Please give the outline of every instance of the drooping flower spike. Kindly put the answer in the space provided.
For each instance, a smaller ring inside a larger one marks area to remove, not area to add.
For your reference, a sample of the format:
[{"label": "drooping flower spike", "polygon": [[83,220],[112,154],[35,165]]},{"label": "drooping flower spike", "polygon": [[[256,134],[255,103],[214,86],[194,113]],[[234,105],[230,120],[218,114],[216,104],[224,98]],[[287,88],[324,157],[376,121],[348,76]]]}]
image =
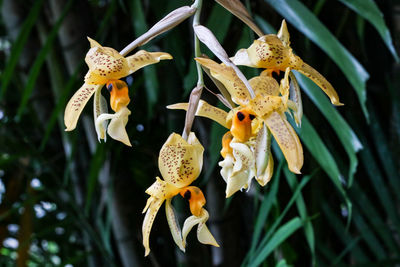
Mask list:
[{"label": "drooping flower spike", "polygon": [[[194,133],[190,133],[186,142],[180,135],[173,133],[169,137],[161,149],[158,160],[160,172],[164,180],[157,177],[156,180],[146,191],[150,196],[142,213],[146,212],[142,227],[143,241],[143,245],[145,248],[145,257],[150,253],[149,240],[150,233],[156,214],[165,200],[165,206],[167,219],[174,241],[182,251],[185,251],[186,242],[186,238],[191,229],[197,224],[197,236],[199,241],[204,244],[209,244],[215,246],[219,246],[205,224],[209,217],[208,213],[203,207],[206,201],[202,192],[199,188],[190,185],[199,175],[202,169],[204,149],[196,137]],[[171,202],[172,198],[179,194],[189,201],[190,209],[192,215],[185,220],[182,231],[176,219],[174,211]]]},{"label": "drooping flower spike", "polygon": [[[71,131],[75,129],[77,122],[82,111],[86,104],[93,94],[95,94],[94,107],[94,117],[96,129],[99,141],[106,138],[105,132],[107,131],[112,138],[130,146],[130,142],[127,134],[125,128],[130,112],[127,106],[130,102],[127,84],[119,79],[129,75],[141,68],[148,65],[153,64],[165,59],[172,59],[171,54],[160,52],[148,52],[143,50],[139,51],[133,55],[125,58],[114,49],[109,47],[103,47],[97,42],[88,37],[91,47],[86,55],[85,60],[89,68],[89,70],[85,77],[85,82],[82,86],[72,97],[69,101],[66,107],[64,117],[64,122],[66,126],[66,131]],[[101,94],[101,88],[107,84],[107,88],[110,93],[110,105],[115,114],[107,114],[107,102]],[[107,120],[111,120],[107,130]]]},{"label": "drooping flower spike", "polygon": [[278,34],[271,34],[263,36],[253,42],[253,43],[248,49],[240,49],[231,60],[237,65],[243,65],[258,68],[264,68],[273,71],[284,71],[288,68],[298,71],[309,78],[315,83],[329,96],[331,103],[338,106],[343,105],[339,100],[339,98],[335,90],[331,84],[316,70],[303,61],[301,58],[294,54],[290,45],[290,37],[285,20],[283,20]]},{"label": "drooping flower spike", "polygon": [[[199,104],[195,115],[212,119],[230,130],[223,137],[221,154],[225,159],[218,164],[222,167],[221,174],[227,184],[226,197],[229,197],[240,189],[244,189],[249,187],[251,179],[255,177],[259,184],[263,186],[271,179],[273,171],[273,160],[270,149],[271,132],[280,147],[288,163],[289,170],[298,174],[303,164],[303,152],[301,144],[297,135],[287,120],[284,113],[292,109],[296,120],[302,120],[297,108],[302,102],[296,102],[289,99],[290,92],[297,96],[292,99],[300,99],[298,88],[289,89],[289,68],[285,73],[280,86],[267,70],[249,81],[256,95],[252,100],[247,93],[245,86],[236,76],[231,68],[208,59],[202,58],[196,58],[197,61],[209,70],[212,76],[223,84],[232,97],[233,101],[240,105],[228,113],[203,101]],[[171,109],[188,109],[188,103],[178,103],[167,107]]]},{"label": "drooping flower spike", "polygon": [[[300,93],[296,89],[290,90],[289,81],[289,68],[286,69],[284,78],[281,81],[281,85],[273,78],[271,73],[268,69],[264,71],[259,75],[248,81],[257,95],[253,100],[244,92],[246,88],[244,84],[239,80],[232,78],[234,74],[233,70],[229,67],[217,63],[212,60],[204,58],[195,58],[198,62],[211,71],[211,75],[222,83],[231,95],[234,102],[240,105],[240,106],[232,110],[226,118],[226,124],[237,141],[242,142],[248,141],[250,137],[255,137],[264,122],[276,140],[286,158],[290,170],[295,173],[299,173],[303,163],[303,153],[301,145],[296,133],[286,119],[284,113],[290,109],[294,111],[296,120],[301,120],[301,114],[298,114],[297,109],[301,104],[301,102],[295,102],[289,99],[289,94],[291,90],[296,95]],[[172,109],[179,106],[168,106]],[[294,98],[298,99],[301,97],[297,96]]]}]

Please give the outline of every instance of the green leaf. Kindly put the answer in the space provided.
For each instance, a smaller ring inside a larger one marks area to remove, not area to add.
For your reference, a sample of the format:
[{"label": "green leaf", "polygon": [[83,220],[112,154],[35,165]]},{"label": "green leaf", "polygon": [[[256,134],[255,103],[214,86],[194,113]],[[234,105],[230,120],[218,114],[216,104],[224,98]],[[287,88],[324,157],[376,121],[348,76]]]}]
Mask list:
[{"label": "green leaf", "polygon": [[351,243],[346,244],[346,246],[340,254],[334,259],[333,260],[332,266],[337,266],[345,255],[351,251],[352,251],[355,246],[357,245],[361,238],[362,237],[358,237],[354,239],[350,242]]},{"label": "green leaf", "polygon": [[296,217],[291,220],[285,224],[280,227],[271,238],[271,239],[261,250],[254,259],[249,265],[250,266],[257,266],[263,262],[270,254],[274,250],[283,242],[303,225],[302,220],[298,217]]},{"label": "green leaf", "polygon": [[59,29],[62,24],[72,5],[75,0],[69,0],[65,6],[60,16],[57,20],[45,41],[34,62],[30,70],[25,87],[22,93],[22,97],[17,113],[16,118],[18,122],[20,119],[32,94],[36,81],[41,71],[43,65],[48,55],[57,36]]},{"label": "green leaf", "polygon": [[378,212],[379,207],[376,207],[376,203],[372,203],[373,198],[371,194],[366,194],[360,187],[356,181],[351,189],[351,193],[350,196],[354,202],[356,202],[357,206],[356,208],[360,210],[367,219],[372,226],[371,229],[375,230],[388,248],[390,253],[396,253],[398,249],[395,243],[394,237],[392,234],[392,230],[386,227],[388,223],[384,222],[385,218]]},{"label": "green leaf", "polygon": [[306,6],[297,0],[264,0],[269,4],[288,21],[301,32],[305,35],[324,51],[336,64],[342,71],[357,93],[359,100],[365,116],[368,121],[368,112],[366,106],[366,82],[370,76],[358,61],[335,37]]},{"label": "green leaf", "polygon": [[[308,221],[308,216],[305,202],[301,192],[300,191],[299,195],[296,200],[296,205],[300,216],[304,223],[303,227],[307,242],[310,248],[311,255],[312,259],[312,266],[315,266],[316,262],[315,253],[315,238],[313,226],[311,221],[309,219]],[[292,191],[295,192],[295,190],[298,186],[298,182],[296,176],[286,168],[284,170],[286,179]]]},{"label": "green leaf", "polygon": [[[396,211],[396,207],[394,206],[394,202],[392,198],[386,183],[373,155],[370,147],[367,142],[363,140],[365,144],[364,148],[360,153],[363,164],[367,171],[367,176],[370,180],[381,204],[383,208],[386,212],[388,216],[398,231],[400,231],[400,221]],[[396,190],[394,194],[397,194]]]},{"label": "green leaf", "polygon": [[[338,211],[332,211],[331,207],[325,202],[322,202],[321,205],[327,220],[330,224],[335,233],[338,238],[338,240],[342,240],[341,241],[344,246],[346,246],[356,241],[353,240],[356,239],[351,236],[342,222],[342,221],[337,215]],[[357,241],[352,250],[350,255],[354,256],[357,260],[357,262],[363,262],[361,263],[370,262],[370,260],[364,252],[364,251],[359,248]]]},{"label": "green leaf", "polygon": [[[297,187],[289,201],[282,213],[279,216],[274,222],[260,243],[255,253],[255,255],[259,255],[264,248],[271,242],[270,238],[280,224],[283,219],[286,215],[289,210],[295,202],[301,193],[301,191],[307,183],[311,180],[312,176],[313,175],[308,175],[303,177],[301,182]],[[276,146],[274,146],[274,150],[276,151]]]},{"label": "green leaf", "polygon": [[306,92],[306,93],[328,121],[336,133],[344,148],[350,160],[350,163],[348,177],[348,187],[351,187],[354,179],[354,175],[357,169],[358,161],[356,154],[361,148],[362,150],[362,145],[358,138],[354,132],[343,118],[339,113],[331,104],[325,94],[321,91],[319,87],[310,80],[299,73],[295,73],[302,90]]},{"label": "green leaf", "polygon": [[349,222],[351,217],[352,205],[342,184],[343,179],[341,175],[335,160],[323,142],[318,134],[305,115],[303,115],[302,124],[302,129],[295,128],[299,135],[302,141],[310,152],[314,158],[328,175],[344,199],[349,212]]},{"label": "green leaf", "polygon": [[385,250],[382,246],[380,241],[379,241],[371,228],[365,221],[361,214],[359,213],[357,209],[354,210],[353,220],[354,224],[358,230],[358,231],[370,249],[377,259],[381,260],[386,258],[386,255]]},{"label": "green leaf", "polygon": [[[390,177],[389,182],[390,186],[392,187],[395,192],[400,192],[400,178],[399,173],[396,168],[392,151],[389,147],[389,140],[390,140],[384,132],[379,118],[378,117],[374,105],[368,105],[369,111],[370,109],[371,119],[374,123],[370,123],[370,129],[373,140],[377,153],[382,164],[384,170],[387,177]],[[399,201],[400,199],[400,194],[395,194]]]},{"label": "green leaf", "polygon": [[371,23],[375,27],[378,32],[396,61],[399,62],[399,58],[396,51],[391,38],[390,32],[385,23],[383,15],[376,4],[373,0],[338,0],[348,7],[354,11],[359,15]]},{"label": "green leaf", "polygon": [[21,30],[17,38],[13,44],[10,57],[6,64],[5,69],[1,76],[1,80],[0,101],[5,94],[9,84],[15,72],[15,68],[17,64],[22,51],[25,46],[29,36],[42,9],[41,8],[44,1],[42,0],[35,1],[31,8],[28,16],[24,22],[22,26]]},{"label": "green leaf", "polygon": [[272,179],[272,184],[270,188],[266,190],[264,195],[264,199],[261,204],[255,223],[250,250],[248,254],[250,259],[253,256],[258,242],[260,238],[262,230],[264,226],[273,203],[276,198],[279,186],[279,182],[281,174],[282,166],[284,161],[280,161],[280,163],[275,171],[274,177]]}]

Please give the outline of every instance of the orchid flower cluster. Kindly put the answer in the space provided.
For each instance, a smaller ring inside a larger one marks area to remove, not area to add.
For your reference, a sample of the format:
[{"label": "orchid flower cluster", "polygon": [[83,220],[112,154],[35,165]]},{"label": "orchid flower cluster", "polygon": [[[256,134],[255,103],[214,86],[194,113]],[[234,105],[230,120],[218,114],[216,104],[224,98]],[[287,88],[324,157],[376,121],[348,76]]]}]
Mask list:
[{"label": "orchid flower cluster", "polygon": [[[121,79],[148,65],[172,58],[170,54],[162,52],[149,52],[141,50],[131,56],[125,57],[127,53],[165,31],[174,27],[187,18],[194,14],[195,50],[199,79],[196,88],[192,92],[189,102],[170,105],[166,108],[186,110],[185,128],[182,136],[173,132],[162,147],[159,153],[158,164],[162,179],[158,178],[145,192],[150,196],[143,211],[145,215],[142,230],[145,255],[150,253],[149,237],[155,217],[164,202],[167,220],[174,241],[181,250],[185,251],[187,235],[196,224],[198,242],[218,247],[218,244],[206,225],[209,215],[205,208],[206,200],[202,191],[192,184],[200,175],[203,163],[203,147],[191,128],[195,116],[208,117],[229,130],[221,138],[221,155],[223,159],[219,163],[221,176],[226,183],[226,198],[230,197],[237,192],[250,187],[253,177],[263,187],[272,179],[274,162],[271,151],[272,136],[279,146],[286,160],[290,171],[299,175],[304,162],[302,145],[294,129],[287,119],[287,115],[292,116],[297,127],[301,127],[301,122],[303,111],[300,89],[292,70],[296,70],[316,83],[327,94],[333,105],[342,105],[334,88],[320,73],[307,64],[293,52],[290,46],[290,38],[285,20],[277,34],[261,35],[259,29],[250,21],[245,22],[261,36],[246,49],[240,49],[233,57],[229,58],[210,30],[199,24],[199,13],[201,9],[201,0],[197,0],[191,7],[182,7],[170,13],[147,32],[119,53],[113,48],[103,46],[89,38],[90,48],[85,59],[89,69],[83,85],[72,97],[66,107],[64,119],[67,131],[75,130],[80,115],[89,98],[94,94],[93,114],[95,127],[98,139],[106,141],[106,133],[112,138],[131,147],[126,128],[131,111],[127,107],[130,102],[128,85]],[[218,98],[229,107],[228,111],[215,107],[200,99],[204,85],[202,70],[207,73],[220,91]],[[179,194],[189,202],[191,216],[184,221],[182,231],[175,215],[171,200]],[[260,74],[248,80],[236,66],[241,65],[262,69]],[[199,39],[223,62],[219,63],[200,54]],[[110,105],[114,113],[108,113],[107,102],[100,92],[104,84],[110,95]],[[285,72],[280,81],[273,77],[273,73]],[[238,16],[238,12],[229,10]]]}]

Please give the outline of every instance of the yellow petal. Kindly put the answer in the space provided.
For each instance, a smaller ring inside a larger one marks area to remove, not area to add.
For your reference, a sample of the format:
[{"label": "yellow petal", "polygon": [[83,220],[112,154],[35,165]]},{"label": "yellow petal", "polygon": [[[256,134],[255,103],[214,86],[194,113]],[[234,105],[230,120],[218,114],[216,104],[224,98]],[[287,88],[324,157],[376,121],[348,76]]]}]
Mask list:
[{"label": "yellow petal", "polygon": [[284,107],[282,102],[282,98],[277,96],[267,96],[257,95],[255,98],[250,101],[249,106],[250,109],[255,112],[255,114],[261,118],[264,118],[268,116],[273,112],[282,110]]},{"label": "yellow petal", "polygon": [[331,84],[326,80],[324,76],[323,76],[316,70],[304,62],[301,62],[296,64],[294,69],[306,76],[319,86],[326,94],[330,99],[331,103],[337,106],[340,106],[344,104],[340,103],[339,98],[337,93]]},{"label": "yellow petal", "polygon": [[211,70],[211,75],[222,83],[226,88],[231,95],[233,101],[238,104],[244,106],[247,104],[250,98],[250,95],[245,85],[242,81],[237,75],[233,68],[226,66],[222,64],[219,64],[214,61],[210,59],[204,58],[195,58],[195,60],[205,67]]},{"label": "yellow petal", "polygon": [[254,41],[252,45],[247,49],[248,56],[253,65],[257,66],[259,68],[267,68],[277,70],[285,70],[289,65],[291,59],[292,51],[289,47],[284,46],[283,42],[275,35],[270,34],[262,37],[259,39]]},{"label": "yellow petal", "polygon": [[200,243],[208,245],[211,245],[216,247],[220,247],[219,245],[212,234],[211,233],[205,223],[202,222],[198,224],[197,237]]},{"label": "yellow petal", "polygon": [[234,163],[235,160],[234,159],[233,154],[227,154],[224,158],[224,160],[219,162],[218,164],[221,168],[220,173],[226,183],[231,176],[233,171]]},{"label": "yellow petal", "polygon": [[144,50],[139,51],[133,55],[126,58],[127,61],[129,65],[130,73],[132,73],[145,66],[152,64],[157,63],[161,60],[171,59],[173,58],[170,54],[162,52],[148,52]]},{"label": "yellow petal", "polygon": [[116,51],[115,49],[107,47],[95,46],[90,49],[86,55],[85,60],[89,68],[89,71],[85,77],[85,82],[91,84],[104,84],[111,80],[117,80],[130,74],[130,72],[127,60]]},{"label": "yellow petal", "polygon": [[295,173],[299,174],[303,164],[303,151],[302,146],[298,137],[292,126],[288,123],[284,114],[274,112],[265,119],[265,122],[278,144],[286,159],[288,164],[289,170]]},{"label": "yellow petal", "polygon": [[93,94],[96,90],[100,90],[103,85],[91,85],[85,83],[72,97],[69,101],[66,107],[64,115],[64,122],[66,127],[66,131],[71,131],[75,129],[77,122],[82,111],[88,101]]},{"label": "yellow petal", "polygon": [[283,79],[281,79],[280,86],[280,92],[282,96],[284,104],[285,105],[286,105],[289,95],[290,84],[289,81],[290,68],[288,66],[285,71],[285,74]]},{"label": "yellow petal", "polygon": [[204,149],[193,133],[190,134],[187,142],[179,135],[175,133],[172,133],[163,146],[160,151],[158,163],[161,174],[165,181],[177,187],[182,188],[192,183],[200,174],[203,162],[203,155]]},{"label": "yellow petal", "polygon": [[158,199],[154,197],[151,197],[152,199],[148,208],[143,222],[142,229],[143,241],[143,245],[145,249],[145,256],[146,256],[150,253],[149,240],[151,230],[155,217],[164,200],[165,199]]},{"label": "yellow petal", "polygon": [[212,245],[218,247],[219,247],[218,243],[217,243],[205,224],[209,217],[208,212],[203,208],[201,212],[200,216],[191,216],[186,219],[182,230],[183,241],[183,245],[186,246],[186,238],[189,233],[193,227],[197,224],[198,225],[197,234],[198,239],[200,243]]},{"label": "yellow petal", "polygon": [[98,42],[93,39],[89,37],[87,37],[88,41],[90,42],[90,46],[91,48],[96,47],[102,47]]},{"label": "yellow petal", "polygon": [[180,190],[180,189],[162,180],[158,177],[156,177],[156,180],[145,192],[150,195],[161,199],[166,199],[171,198],[178,194]]},{"label": "yellow petal", "polygon": [[268,163],[267,167],[264,172],[260,176],[256,177],[257,182],[262,186],[265,186],[271,179],[273,175],[274,163],[273,158],[271,152],[269,152]]},{"label": "yellow petal", "polygon": [[279,90],[280,90],[278,82],[272,77],[268,75],[268,71],[263,71],[259,76],[254,77],[248,81],[255,92],[256,95],[268,96],[266,95],[278,96],[279,94]]},{"label": "yellow petal", "polygon": [[[215,121],[224,127],[227,128],[226,119],[228,113],[223,110],[213,106],[202,100],[200,100],[195,115],[198,116],[205,117],[211,119]],[[167,106],[168,109],[177,109],[188,110],[189,103],[179,103]]]},{"label": "yellow petal", "polygon": [[182,236],[181,230],[179,225],[177,222],[175,214],[174,209],[171,203],[171,199],[167,199],[166,201],[165,210],[168,223],[172,236],[174,241],[180,249],[185,253],[185,249],[183,245]]},{"label": "yellow petal", "polygon": [[288,31],[287,25],[285,20],[282,20],[281,26],[277,34],[278,38],[283,42],[285,46],[290,46],[290,35]]}]

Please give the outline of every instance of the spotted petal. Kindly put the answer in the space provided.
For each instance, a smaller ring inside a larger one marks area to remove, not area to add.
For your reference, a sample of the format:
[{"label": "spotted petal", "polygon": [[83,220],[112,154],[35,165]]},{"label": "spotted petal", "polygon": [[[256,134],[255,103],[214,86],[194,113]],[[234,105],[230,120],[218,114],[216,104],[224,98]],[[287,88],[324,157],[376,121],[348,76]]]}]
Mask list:
[{"label": "spotted petal", "polygon": [[203,155],[204,149],[193,132],[189,134],[188,141],[184,140],[181,136],[175,133],[172,133],[163,146],[160,151],[158,163],[160,171],[165,181],[177,187],[182,188],[192,183],[199,175],[201,171],[203,162]]},{"label": "spotted petal", "polygon": [[171,199],[167,199],[166,201],[165,210],[168,223],[172,236],[174,241],[180,249],[184,252],[185,252],[185,248],[183,244],[182,235],[180,227],[178,223],[177,222],[175,214],[174,209],[171,203]]},{"label": "spotted petal", "polygon": [[280,111],[285,108],[284,107],[282,102],[282,98],[278,96],[268,96],[257,95],[253,100],[252,98],[249,104],[250,109],[255,112],[257,116],[261,118],[265,118],[266,117],[270,114],[275,111]]},{"label": "spotted petal", "polygon": [[104,47],[100,46],[97,42],[93,43],[93,39],[91,42],[92,48],[88,51],[86,55],[85,60],[89,68],[89,71],[85,77],[85,82],[91,84],[104,84],[111,80],[117,80],[130,74],[130,70],[129,68],[128,61],[114,49],[109,47]]},{"label": "spotted petal", "polygon": [[150,253],[149,240],[151,229],[157,213],[159,209],[164,201],[164,199],[159,199],[155,197],[151,197],[148,201],[147,207],[147,211],[143,222],[142,229],[143,241],[143,245],[145,248],[145,256],[146,256]]},{"label": "spotted petal", "polygon": [[[211,119],[215,121],[226,128],[228,128],[227,124],[226,123],[226,118],[228,114],[228,113],[221,109],[215,107],[207,103],[206,101],[200,100],[195,115],[198,116],[205,117]],[[167,106],[168,109],[180,109],[188,111],[189,103],[178,103],[171,105]]]},{"label": "spotted petal", "polygon": [[253,77],[253,78],[249,80],[249,82],[255,92],[256,95],[260,95],[265,96],[270,95],[274,96],[278,96],[279,94],[279,90],[280,90],[278,82],[272,77],[268,75],[268,70],[264,70],[259,76]]},{"label": "spotted petal", "polygon": [[138,70],[139,69],[151,64],[157,63],[161,60],[172,59],[172,57],[170,54],[162,52],[148,52],[144,50],[140,50],[133,55],[126,58],[127,62],[128,62],[130,74]]},{"label": "spotted petal", "polygon": [[223,64],[219,64],[214,61],[210,59],[204,58],[195,58],[195,60],[205,67],[211,70],[211,75],[222,83],[226,88],[231,95],[232,99],[235,103],[240,105],[245,106],[250,98],[250,94],[245,85],[242,81],[237,75],[233,68],[226,66]]},{"label": "spotted petal", "polygon": [[172,198],[173,197],[178,194],[180,189],[162,180],[158,177],[156,177],[156,181],[145,191],[148,194],[157,198],[164,199]]},{"label": "spotted petal", "polygon": [[324,76],[322,76],[319,72],[309,65],[302,61],[302,62],[295,65],[294,69],[301,73],[310,79],[321,88],[330,99],[331,103],[337,106],[340,106],[344,104],[340,103],[339,98],[337,93],[329,81],[326,80]]},{"label": "spotted petal", "polygon": [[265,119],[265,122],[278,144],[286,159],[288,164],[289,170],[295,173],[299,174],[301,168],[303,164],[303,151],[302,146],[298,137],[291,125],[288,122],[284,114],[276,112],[274,112]]},{"label": "spotted petal", "polygon": [[77,122],[82,111],[88,101],[95,91],[100,90],[103,85],[93,85],[85,83],[72,97],[69,101],[66,107],[64,115],[64,122],[66,127],[66,131],[71,131],[75,129]]}]

